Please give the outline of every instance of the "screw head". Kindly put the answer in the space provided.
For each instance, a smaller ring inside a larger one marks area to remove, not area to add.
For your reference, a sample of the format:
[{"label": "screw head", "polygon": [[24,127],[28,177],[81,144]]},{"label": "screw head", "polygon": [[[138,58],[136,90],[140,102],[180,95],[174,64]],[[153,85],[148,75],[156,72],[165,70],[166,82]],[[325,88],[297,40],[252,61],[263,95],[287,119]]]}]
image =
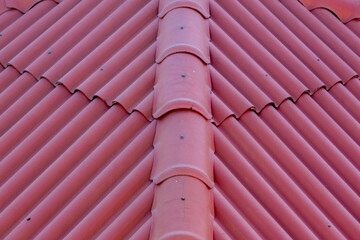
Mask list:
[{"label": "screw head", "polygon": [[185,200],[185,197],[183,196],[182,195],[181,200]]},{"label": "screw head", "polygon": [[186,77],[186,74],[181,74],[181,77]]},{"label": "screw head", "polygon": [[184,26],[181,26],[180,29],[184,29]]}]

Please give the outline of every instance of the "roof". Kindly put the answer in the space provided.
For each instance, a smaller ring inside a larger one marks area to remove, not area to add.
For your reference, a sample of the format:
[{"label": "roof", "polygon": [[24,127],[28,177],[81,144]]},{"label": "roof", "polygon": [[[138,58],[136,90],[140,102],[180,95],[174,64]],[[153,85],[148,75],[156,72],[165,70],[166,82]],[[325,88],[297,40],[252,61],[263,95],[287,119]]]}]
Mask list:
[{"label": "roof", "polygon": [[213,0],[93,1],[68,0],[64,1],[15,1],[1,0],[0,6],[0,193],[0,238],[8,239],[49,238],[81,239],[129,239],[291,239],[356,239],[360,234],[360,173],[360,78],[360,27],[358,1],[348,0],[341,3],[329,0],[289,1],[262,0],[258,1]]}]

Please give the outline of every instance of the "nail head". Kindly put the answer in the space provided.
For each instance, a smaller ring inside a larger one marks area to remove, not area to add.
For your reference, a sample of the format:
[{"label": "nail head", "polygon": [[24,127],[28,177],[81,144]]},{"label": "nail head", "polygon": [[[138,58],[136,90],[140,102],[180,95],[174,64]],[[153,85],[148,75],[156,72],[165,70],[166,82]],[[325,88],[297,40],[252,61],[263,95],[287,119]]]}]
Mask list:
[{"label": "nail head", "polygon": [[184,29],[184,26],[181,26],[180,29]]},{"label": "nail head", "polygon": [[184,139],[184,136],[180,136],[180,139]]},{"label": "nail head", "polygon": [[186,77],[186,74],[181,74],[181,77]]},{"label": "nail head", "polygon": [[329,229],[331,226],[331,224],[328,224]]},{"label": "nail head", "polygon": [[51,54],[51,51],[50,50],[46,53]]},{"label": "nail head", "polygon": [[181,197],[181,200],[185,200],[185,197]]},{"label": "nail head", "polygon": [[25,220],[30,221],[31,219],[31,217],[29,217]]}]

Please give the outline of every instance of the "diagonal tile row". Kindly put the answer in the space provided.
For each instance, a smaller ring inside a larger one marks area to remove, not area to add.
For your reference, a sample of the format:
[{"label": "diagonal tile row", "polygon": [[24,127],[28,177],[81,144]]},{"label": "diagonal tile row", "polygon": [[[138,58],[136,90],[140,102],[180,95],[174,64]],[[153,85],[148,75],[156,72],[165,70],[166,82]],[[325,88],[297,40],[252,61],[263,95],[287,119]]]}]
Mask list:
[{"label": "diagonal tile row", "polygon": [[10,65],[20,72],[28,72],[37,79],[45,78],[54,84],[62,84],[72,92],[80,90],[90,99],[96,96],[100,96],[109,106],[118,101],[129,113],[136,109],[143,113],[147,118],[151,120],[152,88],[155,77],[155,42],[157,34],[158,21],[157,16],[158,1],[106,1],[102,2],[94,1],[89,2],[76,0],[70,0],[57,4],[52,1],[42,1],[25,14],[21,15],[15,10],[10,10],[0,15],[1,28],[0,45],[0,63],[4,66]]},{"label": "diagonal tile row", "polygon": [[352,79],[344,86],[339,82],[328,91],[321,89],[311,96],[303,94],[296,103],[286,99],[277,109],[268,105],[258,114],[248,110],[238,121],[232,116],[223,121],[219,127],[214,126],[215,144],[215,161],[214,165],[215,183],[214,197],[215,203],[215,218],[214,233],[215,239],[226,236],[230,239],[268,238],[273,239],[303,238],[314,239],[356,239],[360,232],[360,200],[359,196],[360,168],[360,115],[360,80]]},{"label": "diagonal tile row", "polygon": [[110,108],[98,97],[91,101],[81,92],[70,93],[65,87],[60,85],[55,87],[46,79],[36,80],[28,73],[24,73],[5,88],[4,79],[0,79],[1,85],[4,89],[1,93],[1,103],[6,102],[0,116],[1,133],[0,138],[0,189],[1,193],[0,204],[0,238],[16,239],[27,238],[59,238],[72,239],[80,237],[106,239],[115,235],[121,238],[135,236],[148,236],[150,231],[151,210],[154,192],[154,186],[150,180],[153,158],[153,142],[156,122],[151,123],[140,113],[136,111],[130,114],[117,103]]},{"label": "diagonal tile row", "polygon": [[271,1],[267,0],[257,1],[236,1],[210,0],[210,7],[211,15],[210,28],[211,42],[210,46],[211,60],[210,68],[212,83],[212,107],[214,120],[218,125],[229,115],[241,116],[247,109],[252,108],[258,113],[268,104],[279,106],[285,99],[289,98],[296,101],[304,91],[312,94],[321,87],[330,88],[339,81],[345,83],[360,74],[360,42],[358,34],[359,29],[359,20],[352,20],[354,31],[344,28],[344,24],[326,10],[318,9],[311,13],[297,1]]}]

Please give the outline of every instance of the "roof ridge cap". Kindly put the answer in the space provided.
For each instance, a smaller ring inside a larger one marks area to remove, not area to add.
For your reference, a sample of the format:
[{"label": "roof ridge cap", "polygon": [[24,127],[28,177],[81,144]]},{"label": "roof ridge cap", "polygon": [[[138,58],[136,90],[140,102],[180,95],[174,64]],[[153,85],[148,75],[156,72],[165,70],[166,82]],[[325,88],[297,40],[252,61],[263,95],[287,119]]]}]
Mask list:
[{"label": "roof ridge cap", "polygon": [[159,0],[159,27],[157,41],[156,59],[157,65],[154,89],[153,116],[157,121],[154,143],[154,163],[151,178],[155,184],[154,202],[152,208],[152,214],[153,220],[149,239],[171,239],[175,238],[188,239],[211,239],[213,235],[214,207],[212,191],[210,189],[214,186],[213,173],[213,157],[214,152],[212,130],[210,122],[211,116],[211,104],[210,93],[211,89],[210,72],[207,66],[210,62],[209,29],[208,21],[203,13],[203,9],[209,9],[209,0]]}]

